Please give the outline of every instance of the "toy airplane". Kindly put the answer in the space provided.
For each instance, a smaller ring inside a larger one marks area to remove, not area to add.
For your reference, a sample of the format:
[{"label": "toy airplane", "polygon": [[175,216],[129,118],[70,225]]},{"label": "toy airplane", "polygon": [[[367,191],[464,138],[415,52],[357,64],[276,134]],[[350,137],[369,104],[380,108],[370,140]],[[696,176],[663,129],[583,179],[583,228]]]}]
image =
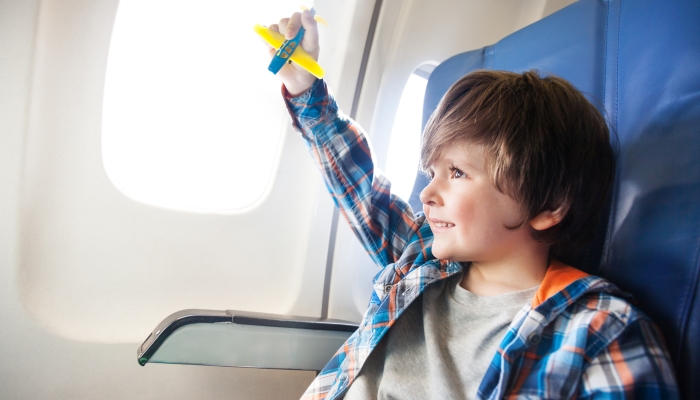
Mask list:
[{"label": "toy airplane", "polygon": [[[256,24],[254,30],[271,46],[278,49],[268,68],[274,75],[283,67],[285,63],[292,61],[313,75],[320,79],[325,75],[325,71],[304,49],[299,46],[305,32],[305,30],[302,26],[294,38],[286,40],[284,36],[262,25]],[[320,16],[316,16],[313,7],[309,10],[317,21],[326,24],[324,20]]]}]

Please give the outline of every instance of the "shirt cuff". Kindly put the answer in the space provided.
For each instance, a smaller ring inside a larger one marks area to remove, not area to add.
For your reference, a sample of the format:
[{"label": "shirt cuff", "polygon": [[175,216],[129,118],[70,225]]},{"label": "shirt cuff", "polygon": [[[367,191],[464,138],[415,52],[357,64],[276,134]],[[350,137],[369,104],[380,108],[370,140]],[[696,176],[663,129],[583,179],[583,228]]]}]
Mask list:
[{"label": "shirt cuff", "polygon": [[292,122],[295,129],[305,134],[316,125],[328,118],[337,112],[337,106],[325,83],[322,79],[317,79],[312,86],[305,92],[295,97],[291,96],[284,85],[282,85],[282,94],[287,108],[292,119]]}]

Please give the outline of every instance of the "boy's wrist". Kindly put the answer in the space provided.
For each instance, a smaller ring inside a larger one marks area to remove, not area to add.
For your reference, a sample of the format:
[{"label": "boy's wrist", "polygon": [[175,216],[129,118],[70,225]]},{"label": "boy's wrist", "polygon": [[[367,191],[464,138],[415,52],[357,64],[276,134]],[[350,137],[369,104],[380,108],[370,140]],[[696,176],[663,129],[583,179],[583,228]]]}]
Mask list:
[{"label": "boy's wrist", "polygon": [[289,99],[301,96],[309,90],[314,86],[317,80],[315,77],[312,81],[303,84],[299,84],[283,83],[283,93],[285,97]]}]

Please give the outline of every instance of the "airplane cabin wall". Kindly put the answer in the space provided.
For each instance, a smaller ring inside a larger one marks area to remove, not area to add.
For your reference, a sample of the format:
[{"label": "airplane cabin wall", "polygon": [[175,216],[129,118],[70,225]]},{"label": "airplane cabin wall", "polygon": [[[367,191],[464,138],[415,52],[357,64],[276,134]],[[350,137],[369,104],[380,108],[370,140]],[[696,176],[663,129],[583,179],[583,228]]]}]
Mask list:
[{"label": "airplane cabin wall", "polygon": [[[281,158],[268,201],[248,214],[208,214],[173,211],[134,202],[116,189],[107,178],[101,159],[100,127],[102,95],[110,35],[119,1],[0,1],[0,59],[2,63],[2,142],[0,254],[0,297],[0,398],[247,398],[252,399],[297,398],[315,376],[312,371],[285,371],[169,365],[137,365],[136,348],[154,326],[170,313],[187,308],[239,309],[315,316],[319,314],[332,203],[327,196],[319,197],[320,180],[299,136],[286,124]],[[341,26],[324,40],[344,40],[327,65],[341,64],[328,77],[340,81],[358,70],[342,59],[360,51]],[[345,3],[338,11],[348,16],[344,29],[361,27],[363,1]]]},{"label": "airplane cabin wall", "polygon": [[[284,129],[281,156],[269,196],[257,207],[245,213],[198,213],[165,209],[137,202],[119,191],[108,178],[102,161],[101,132],[102,98],[111,30],[118,1],[93,3],[75,2],[43,2],[40,7],[35,44],[21,207],[21,250],[19,285],[22,299],[29,312],[49,330],[66,338],[96,342],[139,342],[158,320],[177,310],[189,308],[216,309],[235,309],[284,314],[291,311],[314,315],[320,313],[321,283],[325,265],[305,262],[319,179],[304,147],[290,128]],[[275,108],[280,130],[287,119],[281,100]]]}]

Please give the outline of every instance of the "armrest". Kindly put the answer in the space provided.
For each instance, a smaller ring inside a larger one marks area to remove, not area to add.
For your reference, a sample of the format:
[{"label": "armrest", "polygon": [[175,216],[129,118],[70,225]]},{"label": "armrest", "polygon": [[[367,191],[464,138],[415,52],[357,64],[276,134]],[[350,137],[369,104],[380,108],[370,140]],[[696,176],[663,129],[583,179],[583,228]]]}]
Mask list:
[{"label": "armrest", "polygon": [[142,366],[148,363],[164,363],[287,369],[320,370],[344,342],[359,326],[355,323],[347,321],[228,310],[224,311],[191,309],[175,312],[162,321],[137,350],[138,362]]}]

